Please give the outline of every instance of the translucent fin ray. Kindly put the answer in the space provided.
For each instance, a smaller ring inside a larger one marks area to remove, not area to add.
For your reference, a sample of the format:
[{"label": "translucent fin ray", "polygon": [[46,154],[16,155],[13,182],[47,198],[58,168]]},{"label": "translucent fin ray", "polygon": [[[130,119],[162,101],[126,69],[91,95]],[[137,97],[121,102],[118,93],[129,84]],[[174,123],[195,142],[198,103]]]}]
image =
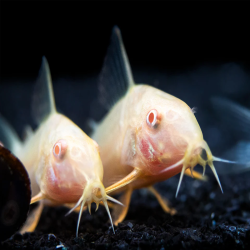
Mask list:
[{"label": "translucent fin ray", "polygon": [[34,90],[34,92],[32,102],[32,115],[35,121],[38,125],[44,121],[51,113],[55,113],[56,111],[54,96],[52,85],[52,83],[49,66],[47,61],[45,57],[43,57],[41,66]]},{"label": "translucent fin ray", "polygon": [[139,177],[142,173],[142,171],[138,169],[135,168],[132,172],[119,181],[115,183],[107,188],[106,189],[106,194],[108,194],[117,190],[127,185]]},{"label": "translucent fin ray", "polygon": [[16,155],[22,145],[22,143],[18,135],[12,126],[0,115],[0,140],[3,144],[5,148],[9,149],[12,153]]},{"label": "translucent fin ray", "polygon": [[99,81],[99,98],[102,104],[108,109],[109,109],[122,97],[127,93],[128,89],[134,85],[134,82],[130,66],[126,52],[124,47],[120,30],[116,25],[112,31],[111,39],[100,76]]},{"label": "translucent fin ray", "polygon": [[32,197],[30,204],[32,204],[42,200],[46,198],[46,196],[41,192],[39,192],[36,196]]}]

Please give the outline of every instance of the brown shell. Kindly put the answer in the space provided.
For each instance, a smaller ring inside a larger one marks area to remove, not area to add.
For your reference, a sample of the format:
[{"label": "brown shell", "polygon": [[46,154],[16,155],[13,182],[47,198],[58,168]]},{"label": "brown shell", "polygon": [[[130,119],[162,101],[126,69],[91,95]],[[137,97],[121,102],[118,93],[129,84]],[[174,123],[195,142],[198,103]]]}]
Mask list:
[{"label": "brown shell", "polygon": [[29,206],[31,198],[31,193],[30,180],[27,172],[25,168],[21,162],[7,149],[0,145],[0,241],[4,240],[8,238],[16,232],[24,223],[26,219],[29,210]]}]

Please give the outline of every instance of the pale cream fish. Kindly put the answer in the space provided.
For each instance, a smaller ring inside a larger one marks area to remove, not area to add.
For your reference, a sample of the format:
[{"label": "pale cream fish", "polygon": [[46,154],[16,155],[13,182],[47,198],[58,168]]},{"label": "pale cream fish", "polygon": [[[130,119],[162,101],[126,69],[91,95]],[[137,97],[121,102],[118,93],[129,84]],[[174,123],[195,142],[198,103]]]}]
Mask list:
[{"label": "pale cream fish", "polygon": [[179,173],[181,173],[176,195],[177,195],[185,172],[190,175],[194,174],[197,178],[202,179],[202,175],[192,170],[198,164],[204,167],[208,164],[212,170],[222,191],[220,182],[212,161],[224,161],[213,156],[206,142],[203,138],[203,134],[191,108],[183,101],[154,87],[143,84],[135,84],[122,40],[119,28],[114,26],[110,44],[101,74],[99,88],[101,102],[111,109],[100,123],[95,125],[93,133],[91,137],[97,142],[100,148],[100,153],[104,168],[104,177],[103,181],[107,194],[116,191],[116,193],[124,191],[119,200],[126,206],[122,207],[114,206],[113,215],[114,224],[121,222],[126,216],[130,202],[132,190],[147,187],[154,194],[165,211],[173,214],[177,211],[168,207],[167,203],[152,186],[154,183],[166,180]]},{"label": "pale cream fish", "polygon": [[72,208],[69,213],[80,206],[80,211],[77,224],[76,235],[78,235],[78,229],[84,205],[90,209],[91,202],[95,202],[98,209],[100,201],[105,206],[113,229],[113,225],[108,206],[107,199],[121,204],[106,194],[103,184],[103,167],[97,143],[89,137],[75,124],[69,119],[56,111],[51,78],[47,60],[43,58],[39,76],[37,81],[32,105],[34,118],[39,125],[38,129],[34,132],[29,128],[28,135],[25,141],[21,142],[13,128],[0,116],[0,139],[8,149],[10,149],[22,162],[26,168],[31,179],[32,195],[31,203],[39,201],[39,205],[30,214],[28,219],[21,232],[30,231],[34,230],[39,220],[44,205],[57,205],[68,204]]}]

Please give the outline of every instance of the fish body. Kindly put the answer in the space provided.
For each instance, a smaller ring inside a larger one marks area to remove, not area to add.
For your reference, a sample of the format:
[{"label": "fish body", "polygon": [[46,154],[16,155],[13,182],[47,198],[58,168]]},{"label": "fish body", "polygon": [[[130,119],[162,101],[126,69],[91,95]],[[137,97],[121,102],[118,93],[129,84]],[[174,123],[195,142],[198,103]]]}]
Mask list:
[{"label": "fish body", "polygon": [[106,195],[103,183],[103,167],[99,152],[99,148],[96,142],[88,136],[75,124],[65,116],[56,111],[49,68],[47,61],[44,57],[37,82],[33,102],[33,116],[39,125],[37,130],[34,132],[29,131],[27,139],[22,143],[15,132],[1,116],[0,119],[0,139],[3,138],[14,154],[18,156],[28,171],[31,181],[32,195],[31,204],[40,200],[40,204],[35,211],[35,217],[31,213],[30,218],[36,217],[36,221],[29,220],[22,230],[22,232],[34,230],[42,211],[43,205],[50,205],[75,204],[69,213],[79,206],[80,210],[76,234],[78,235],[78,229],[81,216],[84,206],[88,206],[89,210],[92,202],[96,203],[98,208],[99,203],[103,202],[113,226],[107,202],[108,199],[114,201],[116,200]]},{"label": "fish body", "polygon": [[[49,116],[44,123],[42,123],[34,135],[24,142],[23,147],[16,153],[26,167],[32,180],[32,193],[35,197],[40,191],[49,199],[59,203],[75,203],[79,200],[86,185],[89,181],[97,181],[102,182],[103,176],[103,169],[101,160],[99,156],[98,145],[91,139],[77,126],[65,116],[58,113],[54,113]],[[67,151],[63,158],[68,158],[62,165],[63,159],[58,159],[54,155],[53,149],[55,144],[63,139],[67,144]]]},{"label": "fish body", "polygon": [[[104,168],[104,183],[107,193],[124,191],[120,200],[128,207],[120,209],[114,209],[113,214],[116,224],[120,222],[125,218],[133,189],[149,187],[151,192],[153,192],[165,211],[169,211],[166,204],[157,192],[150,186],[154,183],[165,180],[181,172],[181,175],[176,194],[178,193],[183,176],[190,168],[191,172],[190,175],[194,174],[193,168],[198,164],[202,165],[205,171],[205,166],[208,164],[212,170],[220,186],[220,182],[213,164],[215,160],[223,161],[213,156],[206,142],[204,141],[201,129],[195,117],[192,109],[183,101],[173,96],[153,87],[143,84],[135,84],[125,49],[122,40],[119,28],[114,27],[109,48],[104,63],[100,77],[100,82],[99,86],[100,94],[100,99],[103,104],[111,109],[101,122],[95,128],[91,136],[98,144],[100,148],[100,153]],[[200,176],[196,172],[196,176]]]},{"label": "fish body", "polygon": [[[198,123],[190,108],[181,100],[169,94],[148,85],[139,84],[141,85],[134,85],[127,93],[110,111],[93,135],[92,138],[97,141],[101,149],[101,156],[104,166],[108,166],[104,172],[104,186],[107,187],[115,183],[110,176],[116,176],[121,180],[133,170],[133,166],[142,169],[144,173],[142,178],[136,180],[130,184],[135,189],[150,185],[160,181],[165,180],[180,172],[182,167],[181,165],[170,169],[162,173],[162,170],[181,160],[184,156],[187,144],[191,140],[197,142],[203,142],[203,136]],[[154,128],[148,125],[146,120],[147,114],[152,110],[157,110],[157,112],[163,114],[160,123]],[[178,140],[174,131],[178,130],[177,125],[184,131],[183,135],[178,134]]]}]

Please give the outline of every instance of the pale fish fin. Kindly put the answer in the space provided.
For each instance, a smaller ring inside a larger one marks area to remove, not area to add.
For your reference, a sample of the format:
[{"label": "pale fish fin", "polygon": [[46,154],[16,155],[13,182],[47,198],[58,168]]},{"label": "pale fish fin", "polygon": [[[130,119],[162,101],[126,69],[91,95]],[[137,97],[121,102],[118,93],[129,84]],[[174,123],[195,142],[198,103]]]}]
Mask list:
[{"label": "pale fish fin", "polygon": [[38,193],[38,194],[32,197],[30,204],[32,204],[42,200],[46,198],[46,196],[41,192]]},{"label": "pale fish fin", "polygon": [[111,40],[100,76],[99,83],[99,98],[101,102],[106,108],[110,109],[119,99],[123,97],[132,86],[134,86],[134,82],[130,66],[125,49],[124,47],[120,30],[116,25],[112,31]]},{"label": "pale fish fin", "polygon": [[133,191],[132,188],[129,188],[125,190],[119,198],[120,202],[121,203],[125,205],[123,206],[121,206],[117,204],[115,204],[113,209],[112,214],[113,221],[116,226],[125,219],[126,216],[128,211],[131,199],[132,191]]},{"label": "pale fish fin", "polygon": [[38,78],[36,82],[32,103],[32,114],[35,121],[38,125],[44,121],[49,115],[56,112],[56,110],[54,96],[52,85],[52,83],[49,66],[47,61],[45,57],[43,57],[41,66]]},{"label": "pale fish fin", "polygon": [[235,161],[235,164],[229,164],[231,165],[220,163],[216,165],[218,165],[217,170],[219,174],[233,174],[242,172],[246,171],[250,171],[250,141],[240,141],[234,146],[225,153],[223,154],[223,158],[231,159]]},{"label": "pale fish fin", "polygon": [[17,153],[20,149],[22,145],[21,141],[19,137],[16,132],[10,124],[0,115],[0,141],[4,146],[4,147],[8,149],[15,155],[17,154]]},{"label": "pale fish fin", "polygon": [[24,141],[27,140],[32,137],[34,133],[31,127],[32,126],[26,125],[24,129],[23,135],[23,139]]},{"label": "pale fish fin", "polygon": [[22,234],[26,232],[33,232],[36,228],[41,216],[44,206],[43,202],[41,201],[40,201],[37,207],[32,210],[28,215],[28,217],[25,223],[19,232]]},{"label": "pale fish fin", "polygon": [[189,176],[198,180],[205,181],[209,180],[208,179],[208,176],[202,174],[196,171],[192,170],[189,168],[185,170],[185,175]]},{"label": "pale fish fin", "polygon": [[122,179],[110,186],[105,189],[106,193],[107,194],[111,193],[127,185],[137,179],[142,175],[142,171],[140,170],[135,168],[133,171]]},{"label": "pale fish fin", "polygon": [[109,179],[108,180],[108,181],[104,184],[108,187],[121,180],[122,178],[123,180],[124,175],[120,174],[122,175],[116,175]]},{"label": "pale fish fin", "polygon": [[93,134],[96,130],[98,127],[99,123],[97,122],[93,119],[88,119],[87,122],[87,124],[90,129],[91,130],[89,134]]},{"label": "pale fish fin", "polygon": [[211,99],[213,107],[219,118],[224,125],[230,127],[234,132],[238,133],[241,138],[246,140],[250,140],[250,110],[246,108],[227,99],[223,98],[214,97]]},{"label": "pale fish fin", "polygon": [[149,189],[148,190],[155,196],[163,210],[164,211],[167,213],[171,214],[172,215],[176,214],[177,212],[173,207],[172,209],[169,205],[169,201],[166,198],[162,197],[158,191],[152,186],[151,186],[147,188]]}]

